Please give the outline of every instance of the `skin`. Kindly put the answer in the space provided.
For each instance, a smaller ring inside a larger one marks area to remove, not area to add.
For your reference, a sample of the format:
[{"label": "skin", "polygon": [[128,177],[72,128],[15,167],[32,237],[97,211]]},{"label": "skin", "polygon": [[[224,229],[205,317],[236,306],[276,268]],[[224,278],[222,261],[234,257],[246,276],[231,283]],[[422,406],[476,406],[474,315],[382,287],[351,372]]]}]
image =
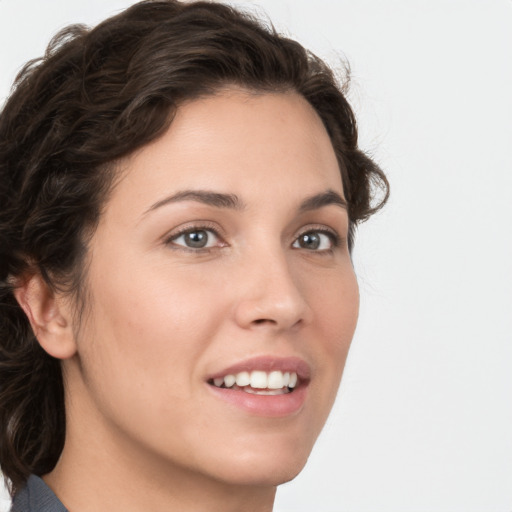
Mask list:
[{"label": "skin", "polygon": [[[241,90],[225,90],[214,96],[190,102],[180,107],[168,132],[121,163],[122,177],[110,196],[89,247],[86,284],[89,309],[78,327],[69,298],[51,293],[38,276],[32,276],[16,294],[30,319],[41,345],[52,355],[62,359],[66,392],[67,434],[63,454],[54,471],[43,477],[67,507],[74,512],[110,511],[271,511],[277,485],[293,478],[302,469],[333,405],[358,315],[358,289],[347,246],[348,218],[345,207],[333,203],[300,212],[298,207],[308,197],[330,191],[343,197],[342,179],[330,140],[319,117],[303,98],[295,93],[256,94]],[[212,395],[206,377],[248,357],[267,356],[300,357],[311,367],[311,377],[304,406],[294,414],[277,418],[251,414]],[[192,198],[166,202],[166,198],[186,189],[237,195],[244,208],[217,207]],[[180,229],[207,230],[208,246],[202,249],[190,248]],[[320,246],[312,249],[299,241],[305,232],[319,237]]]}]

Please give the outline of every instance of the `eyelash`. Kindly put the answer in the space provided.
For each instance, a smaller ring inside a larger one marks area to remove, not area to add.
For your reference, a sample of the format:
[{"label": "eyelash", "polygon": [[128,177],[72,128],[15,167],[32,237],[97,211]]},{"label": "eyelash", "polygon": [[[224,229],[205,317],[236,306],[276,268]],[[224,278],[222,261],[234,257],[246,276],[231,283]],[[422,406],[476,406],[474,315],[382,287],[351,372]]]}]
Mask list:
[{"label": "eyelash", "polygon": [[173,249],[182,250],[189,252],[196,253],[204,253],[209,252],[216,247],[200,248],[194,248],[176,244],[174,242],[182,236],[192,233],[201,231],[205,231],[209,233],[213,233],[220,241],[223,237],[219,234],[218,230],[213,225],[205,223],[207,224],[188,225],[181,228],[176,232],[167,237],[164,241],[165,245],[171,246]]},{"label": "eyelash", "polygon": [[[329,249],[319,250],[310,250],[312,253],[316,253],[320,255],[327,255],[332,253],[336,249],[342,246],[344,240],[336,231],[328,229],[324,226],[307,226],[309,227],[298,234],[293,243],[294,244],[302,237],[309,234],[321,234],[325,235],[329,238],[332,245]],[[308,251],[305,247],[304,250]]]},{"label": "eyelash", "polygon": [[[164,243],[174,249],[195,253],[207,253],[214,249],[228,245],[223,241],[223,245],[203,248],[194,248],[181,245],[175,243],[181,236],[200,231],[205,231],[214,235],[218,239],[222,242],[223,238],[212,224],[197,224],[199,225],[185,226],[178,231],[165,238]],[[323,226],[310,226],[298,234],[292,243],[292,247],[296,244],[301,237],[310,234],[322,234],[327,236],[333,245],[330,249],[317,250],[302,248],[309,252],[324,255],[332,253],[334,249],[341,247],[345,240],[337,233],[333,230],[328,229]],[[302,247],[295,247],[293,248],[300,249]]]}]

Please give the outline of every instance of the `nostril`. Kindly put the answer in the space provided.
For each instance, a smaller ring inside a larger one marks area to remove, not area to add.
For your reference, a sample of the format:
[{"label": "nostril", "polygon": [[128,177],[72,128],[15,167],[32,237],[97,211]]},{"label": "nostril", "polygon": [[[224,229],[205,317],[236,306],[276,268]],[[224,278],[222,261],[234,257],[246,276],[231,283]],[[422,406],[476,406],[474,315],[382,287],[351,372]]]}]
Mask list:
[{"label": "nostril", "polygon": [[257,319],[256,321],[255,319],[253,323],[259,325],[259,324],[268,323],[266,322],[274,324],[277,323],[273,320],[269,319]]}]

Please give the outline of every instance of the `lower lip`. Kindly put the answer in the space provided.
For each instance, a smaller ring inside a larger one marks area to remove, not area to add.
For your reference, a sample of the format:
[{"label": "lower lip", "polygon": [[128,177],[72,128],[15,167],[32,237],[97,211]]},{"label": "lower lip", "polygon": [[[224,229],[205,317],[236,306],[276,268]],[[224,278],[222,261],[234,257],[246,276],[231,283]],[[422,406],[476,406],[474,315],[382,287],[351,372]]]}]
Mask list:
[{"label": "lower lip", "polygon": [[228,403],[251,414],[268,417],[284,417],[296,414],[301,410],[305,402],[307,393],[307,384],[303,383],[292,392],[280,395],[260,395],[252,394],[239,390],[235,390],[227,388],[221,388],[208,384],[211,391],[215,396]]}]

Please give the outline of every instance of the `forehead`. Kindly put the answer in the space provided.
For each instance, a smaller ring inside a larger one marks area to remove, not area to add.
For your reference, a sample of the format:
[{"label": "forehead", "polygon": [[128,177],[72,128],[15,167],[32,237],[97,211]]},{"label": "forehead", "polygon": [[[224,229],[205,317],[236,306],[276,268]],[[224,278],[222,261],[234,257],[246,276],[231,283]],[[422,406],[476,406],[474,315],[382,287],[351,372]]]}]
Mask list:
[{"label": "forehead", "polygon": [[228,90],[215,95],[185,103],[178,110],[168,130],[159,139],[144,147],[126,160],[122,179],[115,190],[112,198],[142,208],[156,196],[182,189],[200,188],[240,194],[249,200],[253,193],[261,199],[261,190],[274,199],[282,195],[297,195],[298,202],[303,196],[331,188],[343,195],[340,170],[330,139],[320,118],[306,100],[297,93],[272,93],[258,94],[237,90]]}]

